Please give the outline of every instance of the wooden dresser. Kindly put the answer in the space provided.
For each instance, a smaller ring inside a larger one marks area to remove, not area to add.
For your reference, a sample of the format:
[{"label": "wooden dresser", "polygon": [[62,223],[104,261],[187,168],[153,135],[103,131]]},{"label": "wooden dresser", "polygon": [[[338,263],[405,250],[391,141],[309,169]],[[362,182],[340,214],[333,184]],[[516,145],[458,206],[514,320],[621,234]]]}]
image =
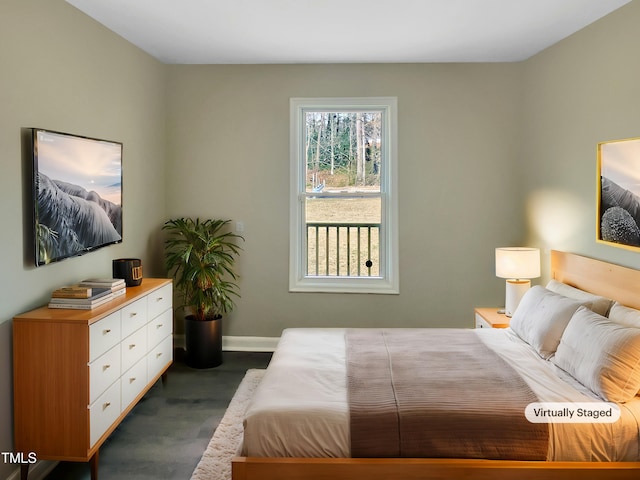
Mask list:
[{"label": "wooden dresser", "polygon": [[[101,445],[120,422],[171,365],[173,356],[172,280],[145,278],[140,286],[127,288],[126,294],[92,310],[52,309],[44,307],[16,316],[13,320],[14,421],[15,451],[27,456],[34,453],[39,459],[91,462],[91,479],[97,480],[98,454]],[[28,464],[22,464],[21,475],[24,480],[28,475]]]}]

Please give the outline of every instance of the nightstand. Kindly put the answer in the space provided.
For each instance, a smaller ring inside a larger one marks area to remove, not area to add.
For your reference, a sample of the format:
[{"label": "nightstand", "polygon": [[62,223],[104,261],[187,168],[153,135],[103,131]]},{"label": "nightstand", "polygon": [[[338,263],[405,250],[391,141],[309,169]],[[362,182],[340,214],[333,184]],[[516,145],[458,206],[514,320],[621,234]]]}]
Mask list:
[{"label": "nightstand", "polygon": [[475,328],[505,328],[509,327],[510,319],[505,314],[499,313],[497,308],[475,308]]}]

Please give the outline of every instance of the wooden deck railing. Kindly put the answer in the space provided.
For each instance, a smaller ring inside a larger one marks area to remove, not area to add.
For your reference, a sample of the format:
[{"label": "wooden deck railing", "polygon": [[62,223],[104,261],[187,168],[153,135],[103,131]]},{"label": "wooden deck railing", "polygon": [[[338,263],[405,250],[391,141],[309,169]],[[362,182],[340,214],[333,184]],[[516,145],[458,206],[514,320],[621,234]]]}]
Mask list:
[{"label": "wooden deck railing", "polygon": [[379,276],[379,249],[380,223],[343,223],[321,222],[308,222],[307,227],[307,275],[312,276]]}]

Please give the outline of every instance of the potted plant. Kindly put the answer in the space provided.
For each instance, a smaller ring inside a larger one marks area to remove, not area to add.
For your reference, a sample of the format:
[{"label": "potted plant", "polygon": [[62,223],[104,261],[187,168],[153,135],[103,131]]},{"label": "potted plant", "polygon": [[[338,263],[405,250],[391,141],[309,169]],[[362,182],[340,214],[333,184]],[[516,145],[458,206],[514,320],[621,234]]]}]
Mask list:
[{"label": "potted plant", "polygon": [[183,305],[189,313],[185,318],[186,360],[187,364],[195,368],[210,368],[222,364],[222,315],[232,311],[235,305],[232,297],[239,297],[237,279],[233,268],[236,257],[241,249],[236,242],[242,237],[227,230],[226,227],[230,220],[216,220],[210,219],[202,221],[198,218],[177,218],[166,222],[162,228],[170,234],[165,242],[165,257],[167,270],[174,276],[176,289],[181,293],[184,301]]}]

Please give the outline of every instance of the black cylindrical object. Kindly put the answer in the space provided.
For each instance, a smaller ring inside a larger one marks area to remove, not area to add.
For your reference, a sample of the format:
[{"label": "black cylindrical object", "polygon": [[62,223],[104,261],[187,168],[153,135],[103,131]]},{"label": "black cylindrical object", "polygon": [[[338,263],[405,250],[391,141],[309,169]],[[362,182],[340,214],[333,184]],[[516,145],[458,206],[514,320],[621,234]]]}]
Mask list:
[{"label": "black cylindrical object", "polygon": [[185,318],[186,364],[191,367],[200,369],[217,367],[222,363],[222,317],[199,320],[190,315]]},{"label": "black cylindrical object", "polygon": [[140,259],[129,258],[113,259],[113,277],[124,279],[127,287],[139,286],[142,282],[142,265]]}]

